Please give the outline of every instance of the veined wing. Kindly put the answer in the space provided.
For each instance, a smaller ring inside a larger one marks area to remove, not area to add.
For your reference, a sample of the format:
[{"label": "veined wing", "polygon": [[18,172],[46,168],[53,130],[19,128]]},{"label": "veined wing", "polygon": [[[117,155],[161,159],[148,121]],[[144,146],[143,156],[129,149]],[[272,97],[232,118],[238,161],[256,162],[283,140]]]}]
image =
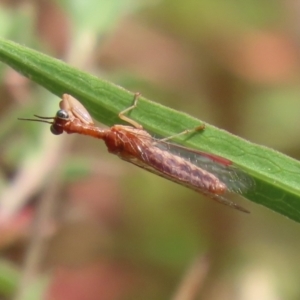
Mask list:
[{"label": "veined wing", "polygon": [[255,187],[255,183],[252,177],[237,167],[233,165],[231,161],[219,156],[189,148],[176,144],[165,142],[157,140],[155,146],[162,150],[167,151],[188,161],[202,169],[206,170],[208,172],[213,174],[221,181],[227,186],[228,191],[242,194],[247,191],[251,190]]},{"label": "veined wing", "polygon": [[[143,160],[146,164],[150,160],[146,156],[154,152],[156,148],[167,154],[158,153],[156,161],[161,160],[160,168],[153,167],[159,171],[157,172],[170,173],[174,172],[168,172],[167,168],[176,168],[177,158],[183,159],[193,165],[217,177],[220,181],[226,185],[228,191],[241,194],[254,189],[255,185],[255,182],[252,177],[236,166],[229,160],[222,157],[205,152],[182,146],[177,144],[161,141],[150,136],[139,135],[137,131],[135,135],[139,142],[138,143],[141,147],[140,152],[142,152]],[[167,165],[164,164],[167,156],[171,162],[170,153],[173,156],[174,166],[170,163]],[[135,143],[135,139],[131,141],[127,143]],[[152,151],[149,147],[154,149]]]},{"label": "veined wing", "polygon": [[[162,162],[160,168],[155,167],[148,162],[143,161],[134,157],[123,157],[123,159],[132,163],[139,167],[159,176],[170,180],[174,182],[196,191],[220,203],[228,206],[243,212],[249,213],[250,212],[239,205],[228,199],[226,195],[226,189],[224,194],[217,194],[210,192],[207,190],[198,186],[194,185],[191,181],[187,180],[183,180],[176,176],[172,175],[172,171],[165,169],[166,165]],[[174,169],[179,166],[173,166]]]}]

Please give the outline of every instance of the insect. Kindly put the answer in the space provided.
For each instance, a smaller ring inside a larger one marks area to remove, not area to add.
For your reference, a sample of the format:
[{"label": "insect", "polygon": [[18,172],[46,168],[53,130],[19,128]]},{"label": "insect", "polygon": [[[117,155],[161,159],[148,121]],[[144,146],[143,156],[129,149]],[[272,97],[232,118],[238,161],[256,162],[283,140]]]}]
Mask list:
[{"label": "insect", "polygon": [[76,133],[85,135],[104,140],[109,152],[115,154],[124,160],[132,163],[155,174],[185,186],[203,194],[214,200],[243,212],[250,212],[227,198],[227,192],[233,192],[242,194],[252,188],[254,184],[253,179],[243,171],[233,166],[231,161],[224,158],[207,153],[187,148],[167,142],[172,138],[195,131],[204,129],[204,126],[200,126],[163,139],[155,139],[139,124],[125,115],[136,107],[140,94],[136,93],[134,97],[134,102],[132,106],[119,113],[119,118],[130,124],[132,126],[115,125],[110,128],[101,128],[96,126],[91,117],[83,105],[76,99],[70,95],[64,94],[59,105],[60,107],[55,117],[45,117],[34,115],[37,119],[19,119],[22,120],[42,122],[51,124],[51,132],[57,136],[65,132],[69,134]]}]

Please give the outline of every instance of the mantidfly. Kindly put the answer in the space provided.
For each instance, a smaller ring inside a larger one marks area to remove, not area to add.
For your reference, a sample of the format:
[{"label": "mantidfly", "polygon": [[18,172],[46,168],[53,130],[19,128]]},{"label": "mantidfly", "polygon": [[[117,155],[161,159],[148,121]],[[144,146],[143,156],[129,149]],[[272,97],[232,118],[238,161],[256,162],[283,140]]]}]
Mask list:
[{"label": "mantidfly", "polygon": [[69,134],[76,133],[85,135],[104,140],[109,152],[117,155],[122,159],[138,166],[160,176],[185,186],[203,194],[214,200],[243,212],[250,212],[227,198],[227,193],[232,192],[242,194],[251,189],[254,185],[253,179],[243,171],[235,167],[230,160],[211,154],[187,148],[167,142],[169,140],[184,134],[205,129],[204,125],[161,139],[155,139],[138,123],[124,114],[136,108],[140,94],[136,93],[134,96],[134,101],[133,105],[119,113],[119,118],[132,126],[115,125],[110,128],[100,128],[95,125],[91,117],[83,105],[76,99],[70,95],[64,94],[59,105],[60,107],[55,117],[45,117],[34,115],[37,119],[19,119],[22,120],[35,121],[51,124],[51,132],[56,135],[62,134],[64,132]]}]

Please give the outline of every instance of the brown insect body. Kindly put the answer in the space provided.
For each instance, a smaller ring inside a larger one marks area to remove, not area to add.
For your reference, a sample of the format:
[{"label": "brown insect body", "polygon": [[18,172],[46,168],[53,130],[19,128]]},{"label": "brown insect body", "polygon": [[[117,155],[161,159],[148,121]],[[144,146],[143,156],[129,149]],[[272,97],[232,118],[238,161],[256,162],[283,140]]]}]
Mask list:
[{"label": "brown insect body", "polygon": [[162,150],[156,146],[159,141],[154,139],[144,130],[134,128],[130,126],[115,125],[108,129],[104,129],[88,124],[82,124],[79,119],[75,118],[67,121],[56,117],[54,122],[55,126],[59,127],[67,133],[78,133],[91,136],[104,140],[109,152],[117,155],[122,159],[130,162],[138,166],[151,172],[167,178],[173,181],[183,184],[200,192],[207,191],[207,193],[220,194],[226,192],[226,185],[219,180],[216,176],[196,166],[192,163],[179,156],[175,156],[168,151]]},{"label": "brown insect body", "polygon": [[224,158],[196,151],[173,144],[155,139],[138,124],[123,115],[124,112],[119,114],[119,117],[131,123],[136,127],[119,125],[115,125],[110,128],[104,129],[95,126],[90,116],[83,106],[73,97],[65,94],[59,106],[63,109],[58,111],[56,117],[52,118],[38,117],[41,119],[53,119],[53,122],[43,121],[42,122],[50,123],[52,133],[57,134],[64,132],[69,134],[76,133],[90,136],[104,140],[109,152],[117,155],[122,159],[158,175],[197,191],[219,202],[244,212],[248,211],[222,196],[228,191],[241,193],[251,188],[253,184],[253,180],[243,172],[231,165],[231,161]]},{"label": "brown insect body", "polygon": [[138,166],[151,172],[182,184],[200,192],[207,191],[208,193],[221,194],[226,191],[226,186],[214,175],[196,166],[189,161],[179,156],[173,154],[166,150],[159,149],[160,141],[153,139],[145,130],[137,129],[127,126],[116,125],[111,128],[111,134],[114,134],[112,140],[116,144],[112,146],[110,143],[110,135],[107,135],[104,139],[109,151],[117,155],[122,159],[130,162]]}]

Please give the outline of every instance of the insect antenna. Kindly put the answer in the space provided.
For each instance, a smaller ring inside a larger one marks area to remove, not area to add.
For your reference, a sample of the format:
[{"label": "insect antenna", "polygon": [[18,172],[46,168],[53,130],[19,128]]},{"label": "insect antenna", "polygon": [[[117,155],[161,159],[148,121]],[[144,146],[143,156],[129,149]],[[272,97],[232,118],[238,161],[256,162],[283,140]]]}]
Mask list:
[{"label": "insect antenna", "polygon": [[46,117],[37,115],[33,115],[36,117],[40,119],[52,119],[53,121],[54,117]]},{"label": "insect antenna", "polygon": [[54,117],[44,117],[36,115],[33,115],[39,119],[23,118],[18,118],[18,120],[27,121],[40,122],[50,124],[51,124],[52,126],[53,122],[47,121],[45,120],[54,120]]}]

